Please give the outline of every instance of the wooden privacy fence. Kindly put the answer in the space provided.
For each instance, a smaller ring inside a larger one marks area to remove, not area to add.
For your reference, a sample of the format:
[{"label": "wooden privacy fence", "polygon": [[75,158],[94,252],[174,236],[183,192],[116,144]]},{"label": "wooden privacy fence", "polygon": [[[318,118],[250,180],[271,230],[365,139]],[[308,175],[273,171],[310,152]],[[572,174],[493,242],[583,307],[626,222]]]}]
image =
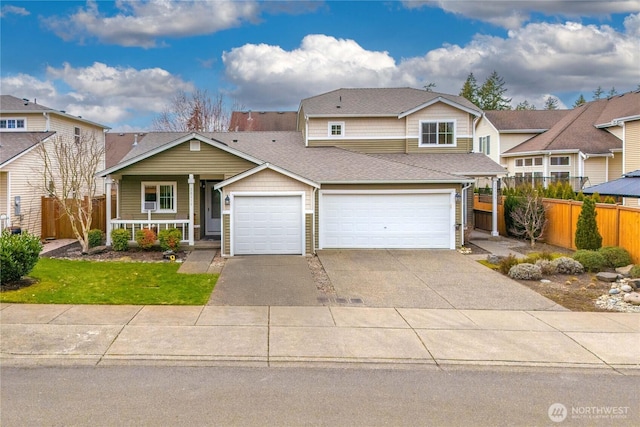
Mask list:
[{"label": "wooden privacy fence", "polygon": [[[640,209],[618,205],[597,203],[596,208],[596,221],[598,225],[598,229],[603,238],[602,246],[620,246],[624,248],[630,253],[634,263],[640,264]],[[571,200],[549,199],[544,198],[543,202],[547,209],[547,227],[543,236],[546,243],[569,249],[576,249],[574,241],[578,218],[582,208],[582,202]],[[491,230],[491,221],[492,203],[480,201],[476,195],[474,201],[474,211],[476,222],[476,228]],[[502,200],[499,198],[498,211],[498,230],[500,235],[507,235]]]},{"label": "wooden privacy fence", "polygon": [[[73,232],[70,221],[54,198],[42,197],[42,227],[41,234],[42,238],[53,238],[57,239],[68,238],[76,238]],[[106,196],[100,196],[93,199],[92,224],[91,229],[99,229],[106,233]],[[115,199],[112,199],[112,217],[114,217],[116,208]],[[86,196],[83,203],[88,203],[88,199]]]}]

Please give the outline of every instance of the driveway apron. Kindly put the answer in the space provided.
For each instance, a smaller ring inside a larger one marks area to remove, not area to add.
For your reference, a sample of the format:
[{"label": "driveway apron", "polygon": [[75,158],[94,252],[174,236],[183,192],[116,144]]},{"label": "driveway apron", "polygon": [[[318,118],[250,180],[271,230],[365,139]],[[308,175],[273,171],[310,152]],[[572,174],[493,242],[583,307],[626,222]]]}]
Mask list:
[{"label": "driveway apron", "polygon": [[320,305],[318,298],[320,294],[315,285],[306,257],[290,255],[255,255],[253,256],[238,256],[227,259],[211,297],[207,305],[262,306],[303,306]]},{"label": "driveway apron", "polygon": [[364,306],[375,307],[435,308],[476,309],[529,310],[564,310],[564,308],[515,281],[500,274],[453,250],[321,250],[318,255],[329,277],[338,297],[362,299]]}]

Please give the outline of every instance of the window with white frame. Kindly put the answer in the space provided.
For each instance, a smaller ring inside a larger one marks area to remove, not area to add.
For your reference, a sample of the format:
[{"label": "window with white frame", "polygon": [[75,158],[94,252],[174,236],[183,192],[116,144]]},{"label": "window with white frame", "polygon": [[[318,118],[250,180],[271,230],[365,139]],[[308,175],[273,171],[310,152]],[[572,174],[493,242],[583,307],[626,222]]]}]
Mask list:
[{"label": "window with white frame", "polygon": [[419,146],[456,146],[455,131],[455,121],[420,121],[420,139]]},{"label": "window with white frame", "polygon": [[0,129],[7,131],[22,131],[26,130],[26,118],[2,118],[0,121]]},{"label": "window with white frame", "polygon": [[343,137],[344,135],[345,127],[345,123],[343,122],[329,122],[328,125],[328,136],[331,137]]},{"label": "window with white frame", "polygon": [[487,155],[490,155],[490,136],[483,136],[485,137],[480,137],[479,142],[479,151]]},{"label": "window with white frame", "polygon": [[81,131],[79,127],[74,127],[74,141],[76,144],[80,144],[81,140]]},{"label": "window with white frame", "polygon": [[569,156],[554,156],[550,157],[550,165],[555,166],[569,166],[570,164],[570,160]]},{"label": "window with white frame", "polygon": [[534,158],[519,158],[515,160],[515,163],[516,167],[523,167],[538,166],[542,166],[542,157],[536,157]]},{"label": "window with white frame", "polygon": [[142,194],[141,199],[141,211],[144,212],[150,211],[158,213],[176,213],[177,201],[177,186],[176,182],[142,182],[141,187]]},{"label": "window with white frame", "polygon": [[556,172],[550,172],[551,177],[555,179],[553,180],[565,180],[569,179],[570,175],[570,173],[565,171],[566,172],[560,172],[554,171]]}]

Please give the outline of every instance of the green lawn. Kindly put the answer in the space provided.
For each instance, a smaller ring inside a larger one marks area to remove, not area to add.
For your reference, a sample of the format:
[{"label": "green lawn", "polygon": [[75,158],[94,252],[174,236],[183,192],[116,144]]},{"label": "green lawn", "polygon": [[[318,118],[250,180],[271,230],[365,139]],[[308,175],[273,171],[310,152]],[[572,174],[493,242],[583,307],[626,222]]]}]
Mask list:
[{"label": "green lawn", "polygon": [[206,305],[219,275],[203,274],[177,274],[179,264],[175,263],[102,262],[41,258],[29,276],[38,282],[27,287],[0,293],[0,302],[23,303],[82,304],[121,304],[144,305]]}]

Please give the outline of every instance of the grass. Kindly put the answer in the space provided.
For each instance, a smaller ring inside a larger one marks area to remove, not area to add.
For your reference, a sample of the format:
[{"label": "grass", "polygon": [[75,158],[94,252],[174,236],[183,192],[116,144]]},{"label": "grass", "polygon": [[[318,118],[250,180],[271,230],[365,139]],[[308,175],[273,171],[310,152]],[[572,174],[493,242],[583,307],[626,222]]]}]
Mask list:
[{"label": "grass", "polygon": [[36,283],[16,290],[6,290],[0,293],[0,302],[11,303],[64,304],[165,305],[206,305],[219,275],[203,274],[177,274],[179,264],[169,263],[103,262],[41,258],[29,276]]}]

